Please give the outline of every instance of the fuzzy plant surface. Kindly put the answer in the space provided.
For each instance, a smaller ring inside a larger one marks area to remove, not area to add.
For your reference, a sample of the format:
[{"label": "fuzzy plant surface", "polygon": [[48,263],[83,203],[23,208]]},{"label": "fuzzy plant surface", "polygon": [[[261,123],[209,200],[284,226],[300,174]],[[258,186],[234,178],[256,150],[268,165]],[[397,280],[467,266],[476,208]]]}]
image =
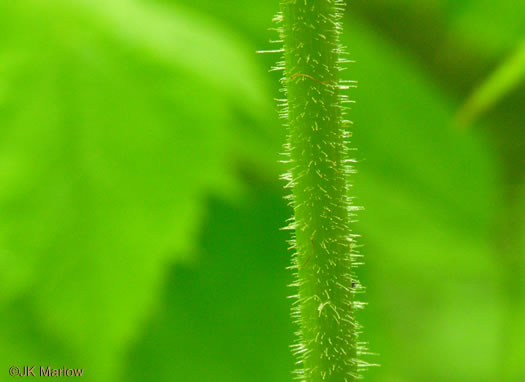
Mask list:
[{"label": "fuzzy plant surface", "polygon": [[288,228],[293,231],[292,247],[294,251],[292,267],[296,273],[296,281],[293,286],[297,292],[293,315],[299,326],[297,343],[292,347],[297,359],[298,368],[295,372],[298,380],[306,382],[349,382],[358,380],[364,363],[358,359],[363,350],[357,341],[360,328],[355,318],[355,311],[363,305],[356,300],[356,295],[362,289],[353,271],[359,261],[351,225],[357,207],[351,204],[349,177],[353,170],[348,147],[350,122],[344,119],[348,101],[344,91],[353,84],[343,82],[339,76],[346,61],[340,41],[342,30],[341,20],[345,5],[342,0],[281,0],[281,11],[277,18],[285,58],[276,68],[284,70],[283,84],[286,97],[283,101],[282,116],[288,129],[288,139],[285,156],[290,168],[284,177],[292,191],[290,198],[294,213]]}]

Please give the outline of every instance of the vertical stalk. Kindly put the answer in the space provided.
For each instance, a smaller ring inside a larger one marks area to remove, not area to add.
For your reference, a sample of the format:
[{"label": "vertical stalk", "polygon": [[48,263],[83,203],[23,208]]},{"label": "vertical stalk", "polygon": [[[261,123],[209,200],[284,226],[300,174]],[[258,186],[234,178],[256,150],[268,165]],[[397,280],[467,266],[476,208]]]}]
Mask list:
[{"label": "vertical stalk", "polygon": [[344,4],[342,0],[281,0],[282,38],[284,45],[284,64],[287,99],[284,111],[289,130],[287,149],[290,170],[286,177],[292,190],[291,198],[295,216],[290,227],[295,233],[293,244],[296,250],[292,267],[297,273],[298,298],[293,313],[300,327],[298,343],[294,346],[300,368],[296,371],[298,380],[308,382],[348,382],[357,380],[359,369],[357,338],[359,327],[354,318],[354,310],[360,305],[355,300],[355,293],[361,287],[352,273],[356,255],[353,236],[350,229],[353,208],[349,196],[348,176],[351,170],[347,146],[347,122],[343,120],[345,98],[341,91],[348,87],[342,85],[339,76],[343,59],[339,39]]}]

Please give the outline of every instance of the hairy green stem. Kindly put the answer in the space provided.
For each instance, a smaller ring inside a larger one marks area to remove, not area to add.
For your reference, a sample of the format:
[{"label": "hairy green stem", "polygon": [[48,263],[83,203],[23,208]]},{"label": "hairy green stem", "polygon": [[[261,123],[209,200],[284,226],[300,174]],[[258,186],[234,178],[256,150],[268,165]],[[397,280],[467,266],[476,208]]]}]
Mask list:
[{"label": "hairy green stem", "polygon": [[289,127],[289,138],[287,149],[290,171],[286,176],[292,191],[291,198],[295,216],[290,227],[295,233],[293,244],[296,250],[293,267],[297,273],[298,300],[295,305],[294,314],[300,327],[298,343],[294,346],[300,367],[296,375],[301,382],[348,382],[357,380],[360,366],[357,339],[359,327],[354,318],[354,311],[359,306],[354,297],[360,286],[352,272],[356,257],[354,241],[350,228],[354,208],[349,197],[348,177],[351,169],[347,146],[347,122],[343,120],[345,97],[342,92],[347,86],[341,83],[339,75],[343,61],[339,38],[341,31],[340,21],[344,5],[343,0],[281,0],[282,38],[284,45],[284,63],[287,99],[283,113]]}]

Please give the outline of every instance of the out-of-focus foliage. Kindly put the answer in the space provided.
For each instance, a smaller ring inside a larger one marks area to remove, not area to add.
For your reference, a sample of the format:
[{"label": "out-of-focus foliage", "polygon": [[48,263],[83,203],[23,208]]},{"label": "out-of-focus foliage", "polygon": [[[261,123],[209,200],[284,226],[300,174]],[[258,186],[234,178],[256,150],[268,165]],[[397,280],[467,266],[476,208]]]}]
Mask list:
[{"label": "out-of-focus foliage", "polygon": [[[253,53],[225,29],[201,26],[201,19],[186,11],[125,1],[117,2],[22,1],[2,3],[1,15],[4,92],[1,107],[1,177],[0,212],[2,316],[11,318],[21,305],[27,310],[18,321],[2,320],[2,359],[13,364],[47,362],[85,364],[92,378],[112,381],[128,343],[154,304],[168,266],[186,259],[195,246],[196,230],[204,210],[204,202],[210,193],[234,196],[237,188],[230,157],[243,137],[242,145],[256,144],[256,132],[241,131],[237,112],[251,119],[272,111],[271,101],[255,68]],[[21,346],[13,326],[24,331],[32,329],[56,342],[56,352],[38,346]]]},{"label": "out-of-focus foliage", "polygon": [[[87,381],[290,381],[293,360],[287,347],[293,338],[289,309],[287,234],[280,230],[289,214],[278,178],[278,153],[285,136],[271,99],[280,97],[277,73],[266,73],[278,55],[255,55],[255,50],[279,48],[266,42],[278,36],[269,30],[278,1],[142,0],[0,0],[0,381],[7,380],[10,365],[85,367]],[[368,360],[383,365],[366,373],[368,381],[522,381],[524,377],[525,270],[524,99],[523,83],[502,98],[497,106],[466,132],[454,127],[454,117],[468,95],[516,49],[525,36],[522,1],[428,0],[416,3],[403,0],[352,0],[345,23],[345,42],[354,61],[343,75],[360,83],[350,94],[357,102],[349,116],[354,120],[353,142],[359,172],[353,179],[356,201],[365,207],[354,230],[361,235],[366,265],[359,270],[369,304],[361,319],[372,350],[380,354]]]},{"label": "out-of-focus foliage", "polygon": [[491,108],[502,98],[512,91],[522,83],[525,78],[525,39],[506,61],[499,67],[477,88],[467,100],[465,104],[459,111],[457,121],[462,126],[467,126],[474,120]]}]

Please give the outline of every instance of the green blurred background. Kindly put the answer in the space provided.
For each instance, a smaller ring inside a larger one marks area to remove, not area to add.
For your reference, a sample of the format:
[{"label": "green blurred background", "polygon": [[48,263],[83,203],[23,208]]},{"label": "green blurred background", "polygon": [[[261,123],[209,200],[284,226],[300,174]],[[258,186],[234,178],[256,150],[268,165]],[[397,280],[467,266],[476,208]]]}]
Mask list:
[{"label": "green blurred background", "polygon": [[[289,315],[290,306],[288,233],[280,230],[291,215],[278,177],[286,168],[278,163],[285,132],[277,118],[280,73],[267,71],[280,58],[274,54],[255,55],[256,50],[278,49],[271,21],[279,6],[278,0],[0,0],[0,381],[9,381],[8,367],[30,365],[85,368],[85,381],[290,382],[294,361],[288,348],[295,336]],[[366,361],[382,364],[366,373],[366,381],[397,382],[444,381],[525,381],[525,89],[522,80],[525,67],[520,46],[525,37],[525,2],[514,0],[351,0],[345,20],[344,42],[353,61],[343,77],[360,82],[349,94],[356,102],[350,114],[358,173],[353,178],[355,203],[364,207],[356,226],[366,263],[359,271],[369,305],[360,315],[373,354]],[[498,76],[482,95],[486,103],[466,100],[503,66],[508,76]],[[475,122],[463,127],[453,122],[466,102]]]}]

